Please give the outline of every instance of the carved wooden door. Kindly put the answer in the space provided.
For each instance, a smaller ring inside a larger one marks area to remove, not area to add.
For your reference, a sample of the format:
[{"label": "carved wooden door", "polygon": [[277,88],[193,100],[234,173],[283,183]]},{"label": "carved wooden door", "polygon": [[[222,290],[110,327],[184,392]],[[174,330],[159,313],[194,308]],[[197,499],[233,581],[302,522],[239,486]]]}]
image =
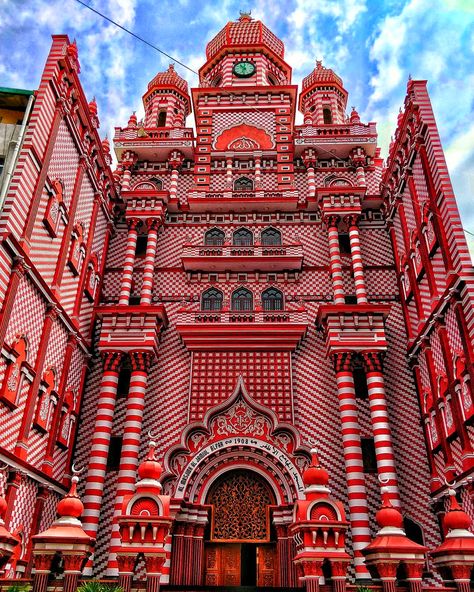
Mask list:
[{"label": "carved wooden door", "polygon": [[273,545],[259,545],[257,548],[257,586],[262,587],[273,587],[277,585],[277,566],[276,547]]},{"label": "carved wooden door", "polygon": [[205,570],[205,585],[210,586],[239,586],[241,574],[241,544],[216,544],[216,545],[206,545]]}]

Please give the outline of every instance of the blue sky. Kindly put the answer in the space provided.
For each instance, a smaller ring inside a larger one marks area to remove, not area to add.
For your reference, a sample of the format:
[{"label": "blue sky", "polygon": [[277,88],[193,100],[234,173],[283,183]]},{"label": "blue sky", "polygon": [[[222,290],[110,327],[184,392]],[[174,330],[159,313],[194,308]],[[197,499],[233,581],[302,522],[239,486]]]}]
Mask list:
[{"label": "blue sky", "polygon": [[[252,17],[263,20],[285,43],[287,61],[293,68],[293,82],[297,84],[314,66],[315,59],[321,59],[341,76],[349,93],[349,106],[355,105],[363,120],[377,122],[380,142],[384,156],[395,125],[397,112],[404,99],[407,76],[429,80],[429,89],[465,228],[474,233],[474,4],[471,0],[240,0],[201,1],[193,0],[85,0],[91,5],[196,70],[204,63],[205,44],[230,20],[236,20],[240,10],[252,9]],[[170,60],[105,21],[73,0],[0,0],[0,86],[36,89],[50,44],[50,34],[66,33],[77,40],[81,65],[81,79],[88,98],[97,98],[102,134],[112,136],[114,125],[125,125],[132,110],[140,112],[141,98],[148,82],[157,72],[166,68]],[[177,65],[175,69],[193,85],[197,84],[197,76]]]}]

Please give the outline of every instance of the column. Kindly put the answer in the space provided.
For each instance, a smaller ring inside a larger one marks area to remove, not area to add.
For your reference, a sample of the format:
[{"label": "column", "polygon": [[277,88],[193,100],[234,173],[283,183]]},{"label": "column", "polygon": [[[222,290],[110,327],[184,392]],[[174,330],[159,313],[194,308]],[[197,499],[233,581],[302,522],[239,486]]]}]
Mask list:
[{"label": "column", "polygon": [[409,592],[421,592],[422,588],[422,576],[424,567],[424,563],[419,564],[411,563],[406,563],[407,580],[409,588]]},{"label": "column", "polygon": [[350,353],[339,353],[334,355],[334,361],[341,418],[342,437],[348,494],[348,500],[353,543],[356,578],[370,578],[361,550],[369,544],[371,540],[368,507],[362,456],[360,430],[357,413],[357,407],[352,370]]},{"label": "column", "polygon": [[[84,493],[84,509],[82,521],[85,532],[94,538],[97,532],[105,480],[110,439],[112,428],[120,366],[123,356],[121,352],[104,353],[104,360],[103,373],[97,407],[97,412],[92,439],[89,464]],[[90,576],[92,564],[91,558],[86,570]]]},{"label": "column", "polygon": [[359,216],[357,215],[346,217],[349,228],[349,234],[352,263],[352,267],[354,275],[355,287],[356,295],[358,304],[363,304],[367,303],[367,294],[365,282],[364,273],[361,250],[359,229],[358,226]]},{"label": "column", "polygon": [[118,569],[119,571],[118,586],[122,588],[123,592],[130,592],[136,559],[136,556],[117,556]]},{"label": "column", "polygon": [[128,230],[128,234],[126,250],[124,261],[121,290],[119,300],[119,305],[128,305],[132,286],[137,238],[137,229],[139,221],[137,218],[127,219]]},{"label": "column", "polygon": [[395,460],[391,437],[382,367],[382,352],[362,352],[367,379],[369,402],[374,438],[378,474],[380,478],[390,495],[390,499],[394,506],[400,506],[398,483],[396,472]]},{"label": "column", "polygon": [[55,554],[47,554],[39,554],[34,556],[34,565],[35,565],[33,577],[33,583],[32,592],[46,592],[52,563]]},{"label": "column", "polygon": [[308,188],[306,197],[304,194],[300,194],[299,203],[306,203],[308,198],[314,198],[316,194],[316,188],[315,171],[317,160],[317,156],[316,151],[312,148],[307,148],[302,154],[302,159],[307,171],[307,184]]},{"label": "column", "polygon": [[140,304],[150,304],[152,299],[156,250],[158,234],[158,230],[163,220],[159,218],[147,218],[148,236],[143,276],[143,282],[142,286]]},{"label": "column", "polygon": [[169,156],[168,162],[171,169],[170,190],[170,200],[177,199],[178,179],[179,169],[184,159],[184,155],[178,150],[173,150]]},{"label": "column", "polygon": [[121,191],[130,191],[131,174],[131,170],[133,166],[138,159],[137,155],[131,151],[127,151],[123,156],[122,160],[123,174],[121,184]]},{"label": "column", "polygon": [[226,158],[226,189],[231,191],[233,187],[232,183],[233,169],[233,161],[232,156],[227,155]]},{"label": "column", "polygon": [[179,172],[177,168],[173,168],[171,173],[170,184],[170,199],[176,199],[177,197],[178,178]]},{"label": "column", "polygon": [[75,555],[63,555],[64,571],[63,592],[76,592],[78,585],[78,581],[81,574],[81,568],[86,557],[80,552]]},{"label": "column", "polygon": [[472,564],[471,563],[467,564],[452,565],[450,566],[452,575],[455,581],[458,592],[471,592],[472,590],[470,584],[470,577],[472,568]]},{"label": "column", "polygon": [[396,592],[396,574],[398,565],[398,561],[393,563],[385,562],[387,563],[377,563],[377,570],[382,581],[382,588],[383,592]]},{"label": "column", "polygon": [[161,555],[145,555],[146,573],[146,592],[159,592],[160,587],[161,571],[163,567],[165,561],[165,557]]},{"label": "column", "polygon": [[330,266],[332,279],[335,304],[345,304],[343,279],[342,272],[342,267],[339,243],[339,235],[338,228],[339,216],[331,215],[326,217],[328,232],[330,259]]},{"label": "column", "polygon": [[256,151],[255,153],[254,151],[255,165],[255,176],[254,189],[256,190],[260,190],[262,189],[261,166],[261,160],[262,154],[260,151]]},{"label": "column", "polygon": [[347,572],[348,562],[342,561],[330,561],[331,569],[331,576],[333,587],[334,592],[345,592],[347,587]]},{"label": "column", "polygon": [[358,186],[367,186],[364,167],[366,163],[366,156],[365,151],[359,147],[352,150],[350,155],[351,157],[352,163],[356,169],[356,182]]},{"label": "column", "polygon": [[118,475],[115,502],[114,522],[112,532],[107,571],[115,575],[117,569],[116,554],[121,544],[119,529],[116,519],[117,515],[121,512],[124,495],[133,490],[136,481],[144,405],[144,401],[146,389],[148,372],[154,355],[150,352],[131,352],[130,357],[132,368],[123,433],[121,456]]}]

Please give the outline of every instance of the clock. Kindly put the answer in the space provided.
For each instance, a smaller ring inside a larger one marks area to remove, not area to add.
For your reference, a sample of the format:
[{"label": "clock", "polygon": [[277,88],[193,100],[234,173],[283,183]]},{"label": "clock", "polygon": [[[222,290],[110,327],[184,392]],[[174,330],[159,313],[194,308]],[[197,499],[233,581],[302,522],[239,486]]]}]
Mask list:
[{"label": "clock", "polygon": [[242,61],[235,64],[233,68],[233,73],[237,76],[243,78],[251,77],[255,72],[256,69],[254,64],[250,62],[246,61]]}]

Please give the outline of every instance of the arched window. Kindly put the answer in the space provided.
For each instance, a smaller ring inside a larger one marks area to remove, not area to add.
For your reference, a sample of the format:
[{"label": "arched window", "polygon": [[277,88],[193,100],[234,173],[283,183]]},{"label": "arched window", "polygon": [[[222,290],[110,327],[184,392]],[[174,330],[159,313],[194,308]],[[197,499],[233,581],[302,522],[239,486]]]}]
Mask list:
[{"label": "arched window", "polygon": [[267,246],[279,246],[282,244],[281,237],[281,233],[279,230],[272,228],[266,228],[261,234],[261,239],[262,245]]},{"label": "arched window", "polygon": [[249,246],[253,245],[253,236],[252,232],[244,228],[240,228],[233,233],[233,244],[236,246]]},{"label": "arched window", "polygon": [[239,288],[233,292],[232,297],[231,306],[233,311],[249,311],[253,310],[253,297],[251,292],[245,288]]},{"label": "arched window", "polygon": [[272,74],[267,72],[267,79],[269,84],[274,86],[278,85],[278,81],[276,79]]},{"label": "arched window", "polygon": [[166,120],[167,116],[166,111],[161,111],[158,116],[158,123],[157,127],[165,127],[166,123]]},{"label": "arched window", "polygon": [[217,228],[213,228],[205,233],[204,244],[207,246],[219,246],[224,244],[225,238],[225,233],[221,230]]},{"label": "arched window", "polygon": [[8,357],[3,384],[0,391],[0,400],[10,406],[14,407],[17,403],[17,399],[22,390],[23,378],[23,374],[22,370],[28,357],[28,344],[25,336],[18,336],[11,349],[11,353]]},{"label": "arched window", "polygon": [[210,288],[202,294],[202,310],[207,311],[218,311],[222,310],[223,296],[222,292],[214,288]]},{"label": "arched window", "polygon": [[323,118],[324,124],[332,124],[332,114],[330,108],[326,107],[324,108],[323,109]]},{"label": "arched window", "polygon": [[161,191],[163,188],[163,183],[161,179],[154,177],[153,177],[149,179],[149,182],[153,183],[156,186],[157,190]]},{"label": "arched window", "polygon": [[283,310],[283,295],[281,291],[273,287],[269,288],[262,293],[262,306],[265,311],[278,311]]},{"label": "arched window", "polygon": [[234,184],[234,190],[237,191],[252,191],[253,189],[253,181],[247,177],[241,177],[235,181]]},{"label": "arched window", "polygon": [[420,525],[409,517],[405,516],[403,519],[403,527],[405,531],[408,538],[413,541],[421,545],[425,545],[423,531]]}]

